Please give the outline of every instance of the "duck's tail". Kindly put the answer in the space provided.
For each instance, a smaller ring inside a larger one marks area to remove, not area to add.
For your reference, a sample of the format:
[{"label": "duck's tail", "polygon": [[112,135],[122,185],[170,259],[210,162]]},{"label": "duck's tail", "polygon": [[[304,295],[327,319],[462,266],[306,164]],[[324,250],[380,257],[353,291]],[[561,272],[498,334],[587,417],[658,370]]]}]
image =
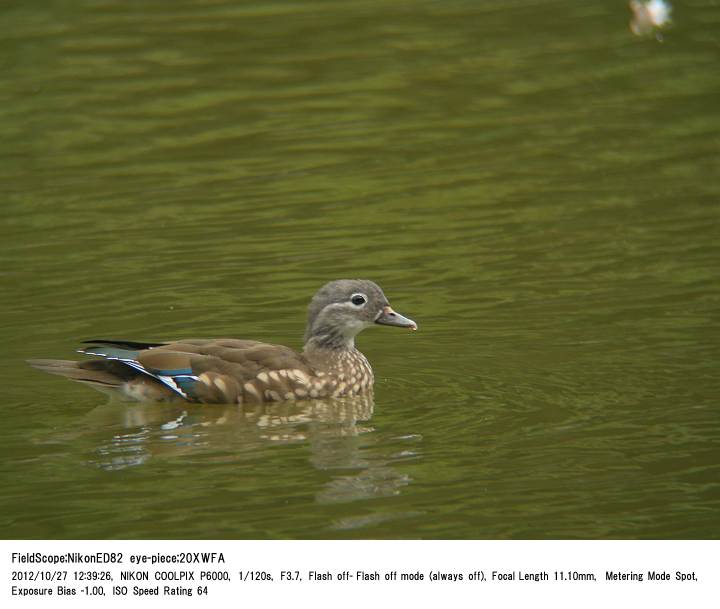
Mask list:
[{"label": "duck's tail", "polygon": [[27,360],[31,366],[42,371],[67,378],[90,386],[111,396],[125,400],[154,402],[179,400],[178,393],[160,382],[155,378],[119,360],[94,360],[82,361],[43,359]]},{"label": "duck's tail", "polygon": [[48,373],[53,374],[90,385],[102,390],[116,390],[121,388],[123,384],[138,374],[134,371],[118,362],[94,360],[80,362],[69,360],[41,359],[33,359],[27,361],[33,367]]}]

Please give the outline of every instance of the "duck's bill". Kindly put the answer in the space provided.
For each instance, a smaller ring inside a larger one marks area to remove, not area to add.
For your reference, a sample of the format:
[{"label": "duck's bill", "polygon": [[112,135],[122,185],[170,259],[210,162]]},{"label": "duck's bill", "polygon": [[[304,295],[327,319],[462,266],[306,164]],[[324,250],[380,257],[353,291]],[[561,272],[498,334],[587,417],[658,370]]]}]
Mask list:
[{"label": "duck's bill", "polygon": [[390,306],[386,306],[377,318],[376,317],[375,323],[382,325],[394,326],[399,327],[408,328],[412,330],[417,330],[417,324],[412,320],[401,315],[393,310]]}]

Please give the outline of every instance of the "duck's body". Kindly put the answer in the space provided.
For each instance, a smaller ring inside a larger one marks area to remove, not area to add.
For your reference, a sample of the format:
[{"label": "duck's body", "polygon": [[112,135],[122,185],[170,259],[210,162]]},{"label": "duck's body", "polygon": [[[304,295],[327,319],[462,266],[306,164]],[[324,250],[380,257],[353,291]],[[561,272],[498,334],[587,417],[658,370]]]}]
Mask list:
[{"label": "duck's body", "polygon": [[208,403],[251,403],[316,398],[352,396],[370,391],[375,380],[367,358],[354,346],[354,337],[364,328],[374,324],[391,325],[416,329],[416,324],[393,311],[379,286],[367,280],[340,280],[325,285],[311,301],[303,353],[298,353],[288,347],[248,340],[230,339],[189,340],[163,343],[145,343],[101,340],[91,341],[79,352],[103,358],[84,361],[52,360],[32,360],[32,365],[47,372],[64,376],[137,401],[181,400]]}]

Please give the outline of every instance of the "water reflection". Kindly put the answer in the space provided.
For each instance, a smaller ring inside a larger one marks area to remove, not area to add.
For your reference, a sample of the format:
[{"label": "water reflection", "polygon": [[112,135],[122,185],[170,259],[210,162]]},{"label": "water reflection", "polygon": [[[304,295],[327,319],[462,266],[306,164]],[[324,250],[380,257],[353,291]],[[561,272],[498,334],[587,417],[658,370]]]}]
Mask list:
[{"label": "water reflection", "polygon": [[[373,434],[375,430],[370,424],[374,408],[373,395],[349,398],[239,407],[233,405],[221,406],[207,405],[202,407],[170,404],[108,404],[97,408],[86,417],[86,425],[95,432],[114,428],[115,432],[109,440],[100,440],[89,463],[106,470],[116,470],[144,465],[152,459],[176,459],[201,457],[215,464],[225,464],[233,466],[276,445],[300,444],[309,447],[310,453],[308,460],[315,470],[332,473],[330,480],[318,488],[315,498],[318,503],[326,504],[350,502],[375,497],[396,496],[412,479],[394,467],[395,462],[415,458],[417,453],[410,449],[392,452],[385,459],[366,449],[374,445]],[[414,444],[418,436],[400,438]]]}]

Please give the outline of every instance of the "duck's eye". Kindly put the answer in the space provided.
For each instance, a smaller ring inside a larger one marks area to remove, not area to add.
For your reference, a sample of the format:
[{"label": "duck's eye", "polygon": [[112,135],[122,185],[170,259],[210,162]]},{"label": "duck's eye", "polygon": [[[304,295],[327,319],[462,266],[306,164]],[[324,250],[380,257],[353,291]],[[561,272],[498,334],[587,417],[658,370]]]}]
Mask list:
[{"label": "duck's eye", "polygon": [[366,303],[366,299],[364,295],[360,294],[355,294],[351,297],[351,301],[353,305],[357,306],[361,306],[365,304]]}]

